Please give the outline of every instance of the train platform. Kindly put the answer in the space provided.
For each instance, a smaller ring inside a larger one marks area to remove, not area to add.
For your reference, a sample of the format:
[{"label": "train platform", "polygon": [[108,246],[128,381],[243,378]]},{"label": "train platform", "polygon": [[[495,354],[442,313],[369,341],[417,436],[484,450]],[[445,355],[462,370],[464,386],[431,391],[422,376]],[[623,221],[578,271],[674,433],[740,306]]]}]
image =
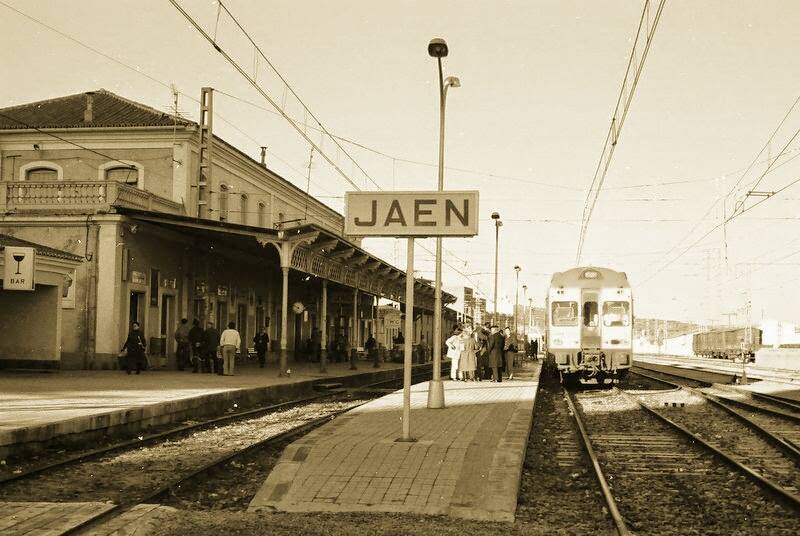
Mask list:
[{"label": "train platform", "polygon": [[402,390],[365,404],[289,445],[262,487],[250,503],[249,511],[272,510],[295,512],[402,512],[445,515],[462,518],[493,521],[514,521],[523,462],[530,431],[540,371],[540,363],[526,363],[513,380],[500,383],[444,381],[446,409],[427,409],[427,382],[412,386],[411,432],[416,442],[396,442],[402,434]]},{"label": "train platform", "polygon": [[[672,366],[682,368],[704,370],[729,374],[735,374],[741,376],[742,363],[736,363],[727,360],[692,357],[642,354],[636,354],[634,364],[638,362]],[[748,377],[760,380],[800,385],[800,370],[793,370],[781,369],[759,366],[754,363],[747,363],[746,368]]]},{"label": "train platform", "polygon": [[[357,370],[350,370],[350,363],[328,363],[327,374],[321,374],[317,363],[292,363],[290,376],[278,377],[275,363],[270,363],[263,369],[250,363],[237,367],[236,376],[221,376],[214,374],[156,370],[130,375],[120,371],[68,371],[41,373],[28,373],[0,372],[0,461],[10,456],[28,454],[45,445],[79,443],[118,433],[133,433],[151,426],[195,419],[202,416],[221,414],[247,407],[290,399],[314,392],[316,384],[334,382],[347,386],[402,377],[402,363],[384,362],[380,368],[373,368],[371,362],[359,361]],[[431,368],[429,364],[414,366]]]}]

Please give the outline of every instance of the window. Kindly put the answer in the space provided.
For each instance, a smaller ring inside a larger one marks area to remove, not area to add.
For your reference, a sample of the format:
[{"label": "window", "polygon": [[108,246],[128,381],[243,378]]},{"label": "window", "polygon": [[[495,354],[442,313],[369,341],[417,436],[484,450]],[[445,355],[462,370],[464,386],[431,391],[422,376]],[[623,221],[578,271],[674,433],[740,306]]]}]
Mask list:
[{"label": "window", "polygon": [[240,220],[242,224],[246,224],[248,220],[248,197],[246,194],[242,194],[240,200],[241,217]]},{"label": "window", "polygon": [[598,303],[593,301],[586,301],[583,306],[583,323],[585,327],[597,327],[599,319],[598,318]]},{"label": "window", "polygon": [[610,301],[603,304],[603,322],[604,326],[628,326],[630,323],[630,305],[628,302],[618,301]]},{"label": "window", "polygon": [[562,301],[553,302],[551,308],[551,324],[554,326],[573,326],[577,325],[578,307],[577,303],[572,301],[568,302]]},{"label": "window", "polygon": [[219,221],[227,221],[229,216],[228,212],[228,189],[227,185],[220,185],[219,204]]},{"label": "window", "polygon": [[139,178],[139,170],[133,166],[118,166],[105,169],[105,180],[110,181],[117,182],[134,186],[138,186]]},{"label": "window", "polygon": [[264,202],[259,202],[258,207],[258,226],[262,228],[266,227],[266,208]]},{"label": "window", "polygon": [[30,181],[42,182],[43,181],[57,181],[59,177],[56,169],[44,167],[37,167],[26,170],[25,175],[25,180]]}]

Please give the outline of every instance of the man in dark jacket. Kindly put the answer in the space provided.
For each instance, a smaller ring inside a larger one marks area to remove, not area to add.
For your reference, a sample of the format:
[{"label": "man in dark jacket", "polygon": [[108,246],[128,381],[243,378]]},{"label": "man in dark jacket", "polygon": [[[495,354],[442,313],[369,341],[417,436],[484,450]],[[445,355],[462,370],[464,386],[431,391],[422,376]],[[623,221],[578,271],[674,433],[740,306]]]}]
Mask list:
[{"label": "man in dark jacket", "polygon": [[213,321],[209,321],[207,324],[207,328],[205,331],[205,344],[204,344],[206,355],[204,366],[205,372],[211,373],[216,372],[220,374],[222,373],[221,358],[218,358],[220,334]]},{"label": "man in dark jacket", "polygon": [[488,366],[492,371],[492,380],[496,382],[502,382],[502,376],[500,372],[503,361],[503,348],[504,344],[503,337],[500,333],[497,325],[491,325],[491,334],[488,339],[487,344],[488,362]]},{"label": "man in dark jacket", "polygon": [[189,364],[191,353],[191,347],[188,336],[189,332],[188,320],[186,318],[182,318],[178,327],[174,335],[177,345],[176,357],[178,369],[182,371]]},{"label": "man in dark jacket", "polygon": [[197,373],[199,369],[199,365],[203,360],[205,356],[205,332],[200,326],[199,319],[194,319],[192,328],[189,331],[189,340],[192,353],[193,373]]},{"label": "man in dark jacket", "polygon": [[266,363],[266,356],[270,340],[265,327],[262,327],[259,333],[253,338],[254,346],[258,359],[260,368],[264,368]]}]

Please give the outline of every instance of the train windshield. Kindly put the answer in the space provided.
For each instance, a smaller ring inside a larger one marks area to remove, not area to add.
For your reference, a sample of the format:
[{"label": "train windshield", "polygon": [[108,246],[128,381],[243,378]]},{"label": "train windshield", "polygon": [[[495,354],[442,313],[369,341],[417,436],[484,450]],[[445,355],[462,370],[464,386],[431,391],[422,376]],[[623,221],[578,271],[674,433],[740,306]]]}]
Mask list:
[{"label": "train windshield", "polygon": [[605,326],[628,326],[630,323],[630,303],[621,301],[610,301],[603,304],[603,322]]},{"label": "train windshield", "polygon": [[558,301],[552,303],[552,326],[573,326],[577,325],[578,310],[578,306],[577,302],[571,301]]}]

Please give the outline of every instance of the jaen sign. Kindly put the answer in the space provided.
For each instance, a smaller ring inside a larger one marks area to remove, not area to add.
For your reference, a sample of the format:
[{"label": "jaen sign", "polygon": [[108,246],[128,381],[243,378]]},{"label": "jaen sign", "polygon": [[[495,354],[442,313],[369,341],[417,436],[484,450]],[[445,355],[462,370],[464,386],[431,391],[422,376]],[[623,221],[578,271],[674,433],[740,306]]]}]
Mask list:
[{"label": "jaen sign", "polygon": [[428,237],[437,236],[468,237],[478,234],[478,191],[395,191],[361,192],[347,192],[345,198],[345,234],[353,236]]}]

